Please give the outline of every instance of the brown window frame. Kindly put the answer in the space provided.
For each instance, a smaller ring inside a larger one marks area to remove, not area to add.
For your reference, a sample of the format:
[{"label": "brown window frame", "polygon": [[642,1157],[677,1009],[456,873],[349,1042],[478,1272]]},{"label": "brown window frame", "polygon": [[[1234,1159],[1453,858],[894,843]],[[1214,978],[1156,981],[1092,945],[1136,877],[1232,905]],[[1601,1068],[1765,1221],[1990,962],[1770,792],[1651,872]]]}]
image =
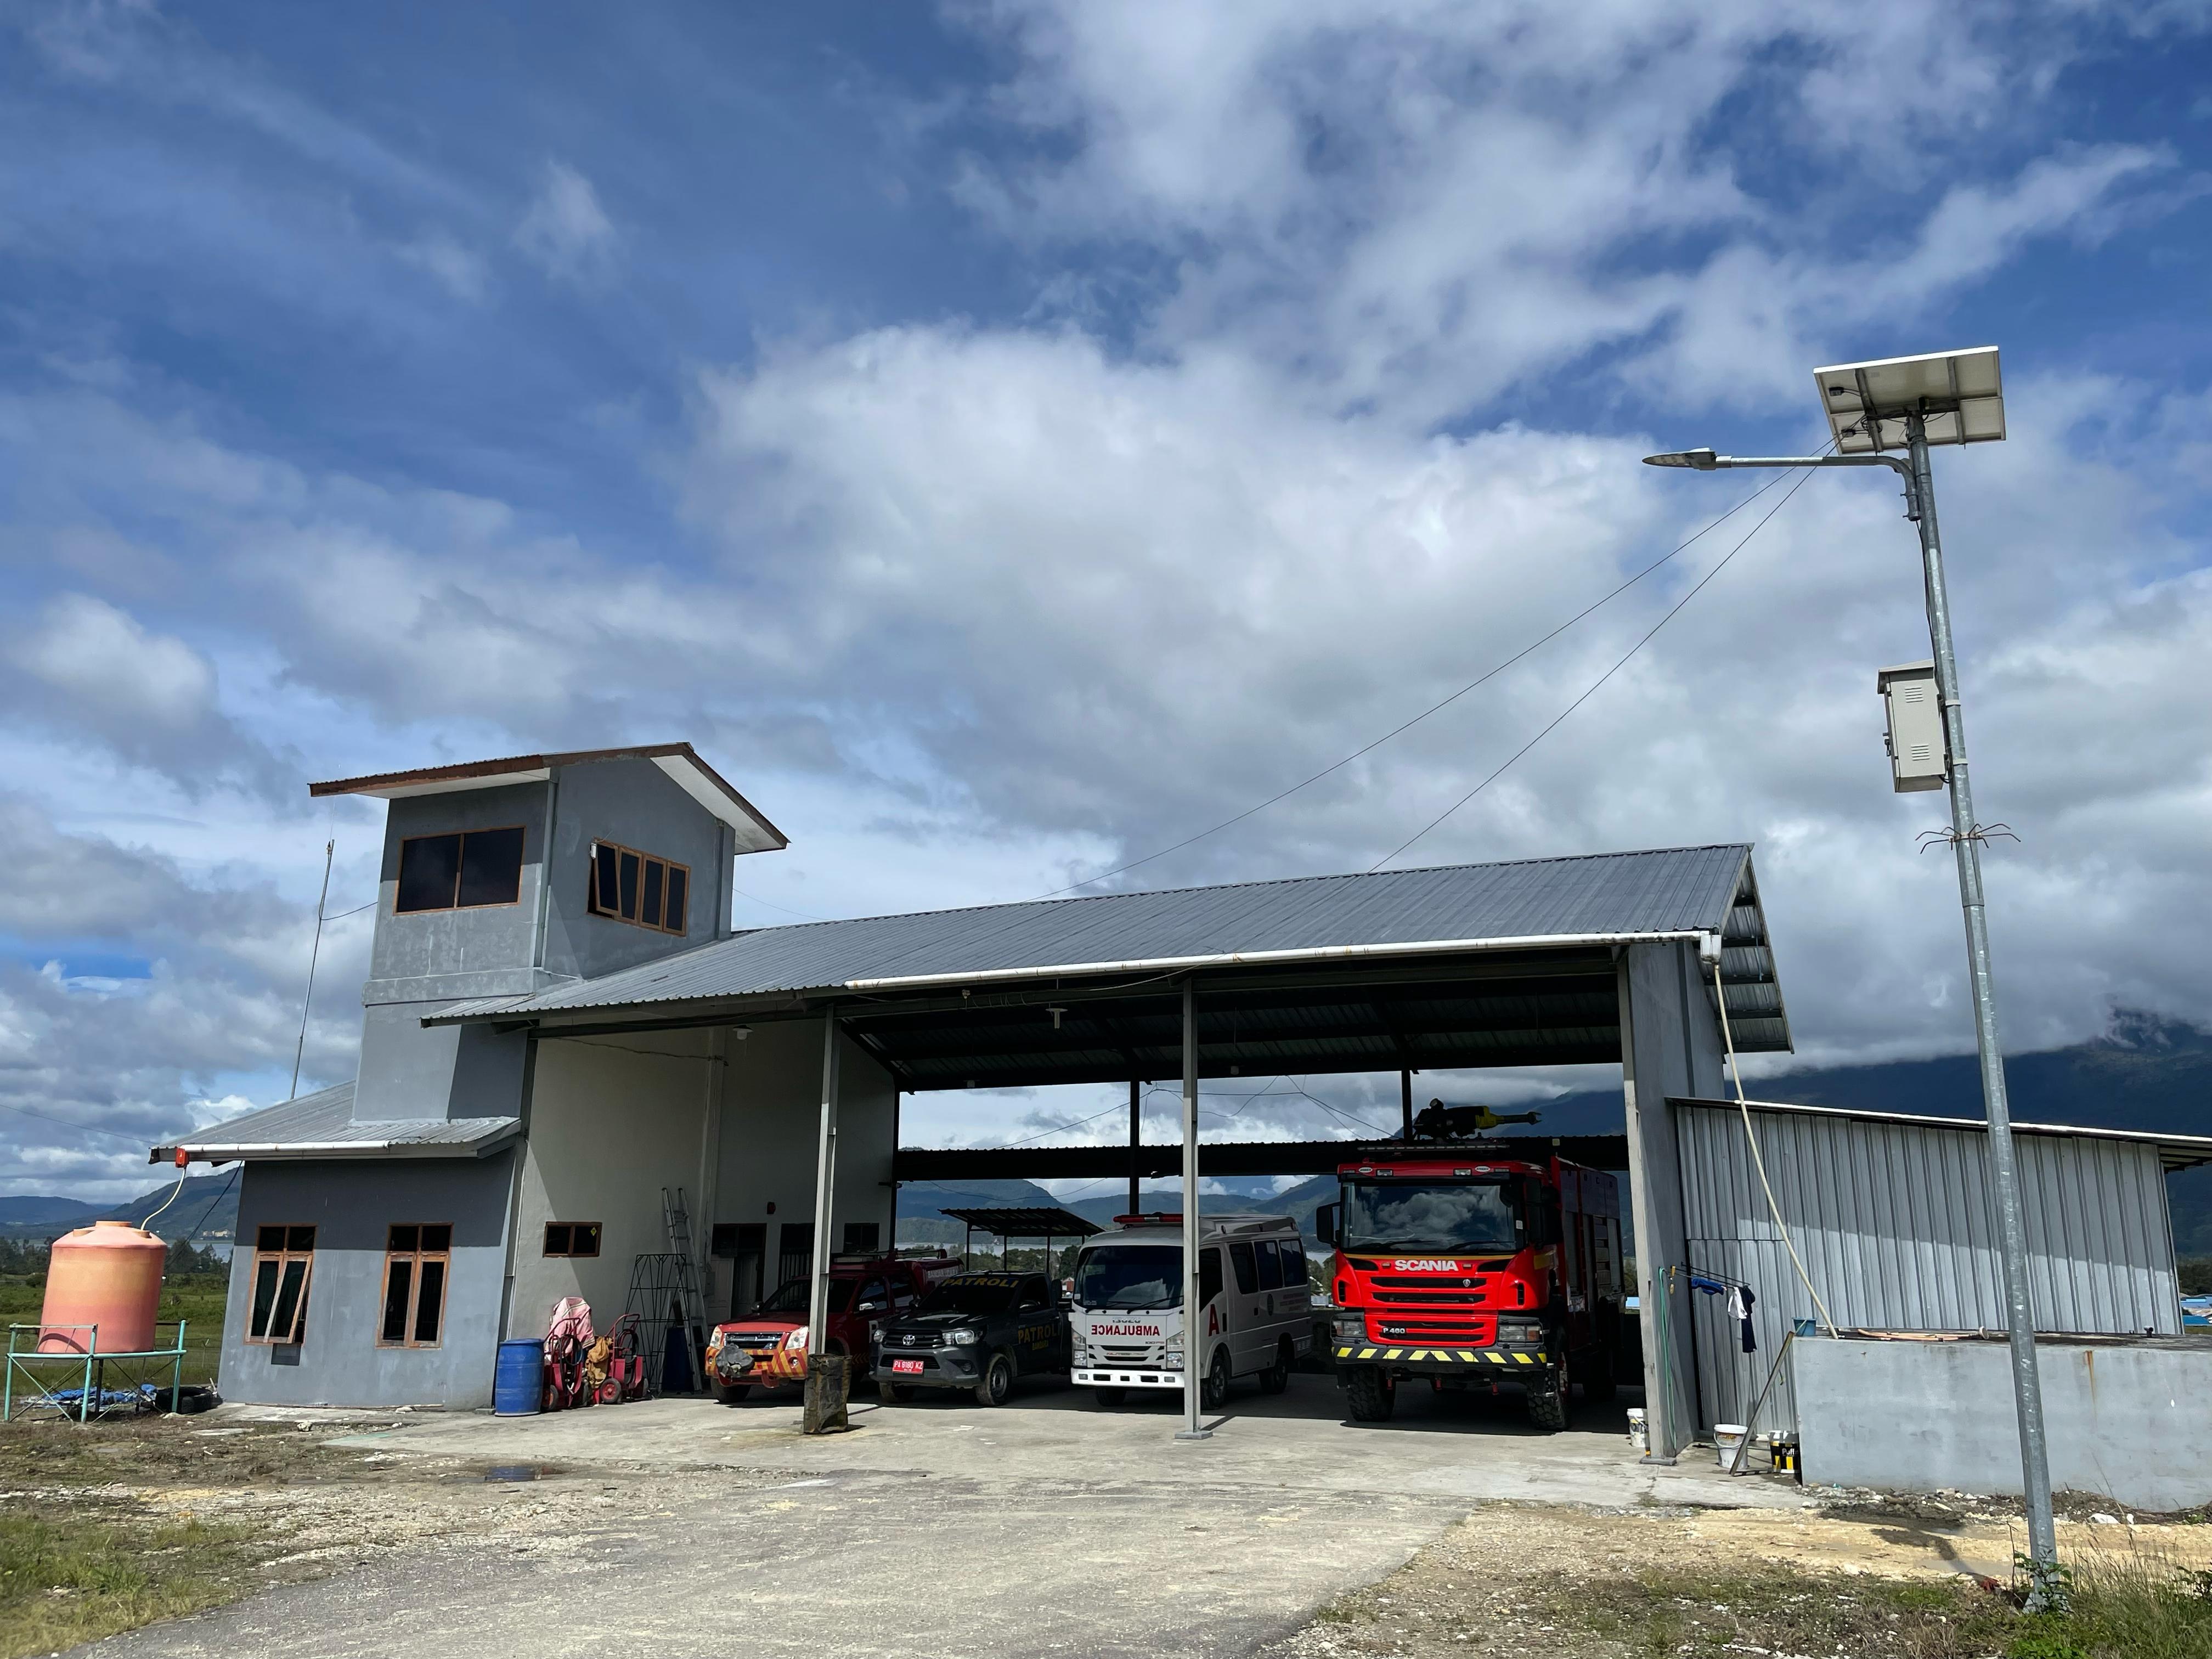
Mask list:
[{"label": "brown window frame", "polygon": [[[377,1304],[376,1347],[387,1349],[441,1347],[445,1313],[451,1299],[451,1223],[425,1224],[392,1224],[387,1229],[387,1246]],[[394,1339],[386,1335],[386,1322],[389,1315],[392,1271],[397,1265],[406,1265],[409,1270],[400,1337]],[[437,1306],[432,1334],[426,1338],[420,1334],[420,1310],[426,1264],[439,1267]],[[422,1234],[434,1229],[442,1231],[446,1243],[441,1249],[423,1249]],[[398,1248],[403,1231],[412,1239],[409,1249]]]},{"label": "brown window frame", "polygon": [[[434,915],[461,909],[512,908],[522,903],[520,870],[527,866],[528,828],[526,823],[480,826],[471,830],[433,831],[402,838],[399,843],[399,862],[395,867],[393,915]],[[466,860],[466,841],[471,835],[513,833],[523,836],[518,862],[516,898],[465,905],[459,902],[460,881]],[[407,848],[418,842],[457,837],[461,843],[455,860],[452,903],[404,909],[399,908],[400,872],[404,869]]]},{"label": "brown window frame", "polygon": [[[257,1228],[253,1268],[247,1287],[247,1343],[263,1346],[295,1346],[303,1341],[310,1294],[316,1229],[313,1225],[264,1224]],[[288,1267],[295,1261],[301,1267],[289,1326],[277,1327],[275,1316],[282,1299]],[[268,1310],[260,1315],[261,1334],[253,1334],[264,1266],[275,1273]],[[276,1248],[267,1248],[271,1234],[277,1237]],[[304,1245],[298,1241],[305,1234]]]},{"label": "brown window frame", "polygon": [[[692,893],[692,866],[599,837],[592,842],[587,859],[586,913],[676,937],[685,937],[688,932],[689,902]],[[624,915],[621,860],[626,857],[637,861],[635,887],[632,896],[635,910],[643,912],[646,891],[653,887],[653,871],[659,871],[658,908],[665,919],[671,875],[681,875],[684,890],[684,926],[668,927],[665,920],[647,921],[640,914]],[[615,855],[614,903],[607,904],[601,852]]]},{"label": "brown window frame", "polygon": [[[596,1259],[600,1255],[605,1225],[599,1222],[567,1222],[550,1221],[545,1224],[543,1254],[544,1259]],[[587,1251],[573,1249],[575,1232],[580,1230],[588,1230],[591,1247]],[[556,1229],[561,1230],[565,1242],[562,1249],[553,1249]]]}]

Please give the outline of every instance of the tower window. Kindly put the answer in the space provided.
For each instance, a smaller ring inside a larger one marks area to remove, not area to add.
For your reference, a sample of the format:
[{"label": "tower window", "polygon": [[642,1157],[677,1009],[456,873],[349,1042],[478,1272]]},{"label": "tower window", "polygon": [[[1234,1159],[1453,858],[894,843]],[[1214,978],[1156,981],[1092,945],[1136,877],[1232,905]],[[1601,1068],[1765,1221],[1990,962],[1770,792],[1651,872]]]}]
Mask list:
[{"label": "tower window", "polygon": [[594,844],[591,863],[587,909],[593,914],[678,935],[687,933],[689,867],[603,840]]},{"label": "tower window", "polygon": [[399,914],[514,904],[519,902],[526,831],[520,825],[411,837],[402,840],[394,911]]}]

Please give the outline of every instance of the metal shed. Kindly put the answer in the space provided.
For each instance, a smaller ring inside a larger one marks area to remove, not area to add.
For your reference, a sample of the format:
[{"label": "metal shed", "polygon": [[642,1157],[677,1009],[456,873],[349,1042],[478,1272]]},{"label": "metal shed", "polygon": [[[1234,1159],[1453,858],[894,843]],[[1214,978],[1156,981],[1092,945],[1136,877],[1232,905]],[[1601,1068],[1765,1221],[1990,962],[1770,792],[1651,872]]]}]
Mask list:
[{"label": "metal shed", "polygon": [[[1839,1327],[1868,1331],[2002,1332],[2007,1326],[1994,1198],[1988,1183],[1985,1126],[1974,1121],[1753,1101],[1748,1115],[1780,1212],[1808,1274]],[[2031,1285],[2039,1332],[2109,1335],[2179,1334],[2182,1322],[2164,1175],[2212,1160],[2212,1139],[2015,1123],[2029,1244]],[[1718,1297],[1695,1296],[1690,1322],[1700,1424],[1743,1422],[1793,1322],[1815,1314],[1767,1206],[1736,1103],[1678,1097],[1670,1102],[1680,1144],[1688,1267],[1753,1287],[1756,1353],[1747,1355]],[[1767,1426],[1796,1420],[1786,1372],[1761,1416]]]}]

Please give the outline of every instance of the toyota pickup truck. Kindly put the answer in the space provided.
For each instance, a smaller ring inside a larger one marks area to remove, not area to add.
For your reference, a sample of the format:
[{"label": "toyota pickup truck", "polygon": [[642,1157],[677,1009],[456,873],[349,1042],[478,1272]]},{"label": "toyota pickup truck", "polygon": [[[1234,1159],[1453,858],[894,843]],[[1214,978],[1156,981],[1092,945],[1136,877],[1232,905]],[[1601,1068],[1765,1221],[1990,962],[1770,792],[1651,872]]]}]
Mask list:
[{"label": "toyota pickup truck", "polygon": [[921,1389],[967,1389],[980,1404],[996,1407],[1006,1399],[1018,1378],[1037,1375],[1066,1375],[1071,1362],[1068,1314],[1052,1284],[1042,1273],[978,1273],[954,1276],[938,1285],[912,1313],[880,1322],[874,1332],[872,1373],[884,1395],[894,1402],[911,1401]]},{"label": "toyota pickup truck", "polygon": [[[804,1382],[811,1337],[807,1324],[812,1290],[810,1279],[797,1278],[787,1281],[744,1318],[719,1324],[709,1336],[705,1364],[718,1399],[726,1406],[738,1403],[756,1387],[772,1389]],[[858,1357],[869,1353],[871,1333],[882,1320],[909,1312],[939,1283],[958,1273],[964,1264],[956,1256],[834,1255],[827,1288],[827,1352]]]}]

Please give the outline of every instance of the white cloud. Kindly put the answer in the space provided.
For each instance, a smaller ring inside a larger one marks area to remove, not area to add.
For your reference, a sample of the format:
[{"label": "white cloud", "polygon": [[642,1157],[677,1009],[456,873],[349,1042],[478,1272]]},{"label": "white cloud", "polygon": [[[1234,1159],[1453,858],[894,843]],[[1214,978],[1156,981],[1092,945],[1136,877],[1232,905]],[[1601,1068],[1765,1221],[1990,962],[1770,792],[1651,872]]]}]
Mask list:
[{"label": "white cloud", "polygon": [[538,191],[514,232],[516,245],[552,277],[586,284],[604,280],[611,271],[618,250],[619,234],[602,207],[592,182],[574,168],[557,160],[546,161]]},{"label": "white cloud", "polygon": [[36,630],[13,642],[8,654],[16,666],[59,692],[106,717],[146,722],[170,732],[191,729],[215,711],[216,679],[212,668],[198,653],[175,637],[150,635],[127,614],[84,594],[63,594],[49,603]]},{"label": "white cloud", "polygon": [[472,303],[483,301],[489,289],[489,271],[486,260],[447,232],[433,229],[394,250],[401,260],[428,273],[456,297]]}]

